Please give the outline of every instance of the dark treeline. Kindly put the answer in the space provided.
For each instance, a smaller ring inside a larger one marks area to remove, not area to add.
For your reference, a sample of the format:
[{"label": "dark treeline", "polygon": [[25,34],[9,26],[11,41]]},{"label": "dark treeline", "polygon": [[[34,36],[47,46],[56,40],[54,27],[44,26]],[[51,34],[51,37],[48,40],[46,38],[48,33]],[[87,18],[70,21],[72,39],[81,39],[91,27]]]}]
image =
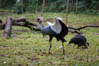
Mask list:
[{"label": "dark treeline", "polygon": [[[24,11],[31,11],[31,12],[35,11],[36,7],[37,0],[20,0],[20,3],[15,2],[19,0],[0,0],[0,9],[15,9],[17,7],[22,7]],[[93,11],[97,12],[99,9],[99,0],[73,0],[69,0],[69,10],[71,11],[75,11],[76,9],[76,3],[77,5],[77,11]],[[68,0],[45,0],[46,1],[45,4],[46,4],[45,7],[45,11],[60,12],[62,12],[66,10],[66,1]],[[39,12],[41,10],[42,6],[42,2],[43,0],[38,0],[38,6]],[[76,2],[78,1],[78,3]]]}]

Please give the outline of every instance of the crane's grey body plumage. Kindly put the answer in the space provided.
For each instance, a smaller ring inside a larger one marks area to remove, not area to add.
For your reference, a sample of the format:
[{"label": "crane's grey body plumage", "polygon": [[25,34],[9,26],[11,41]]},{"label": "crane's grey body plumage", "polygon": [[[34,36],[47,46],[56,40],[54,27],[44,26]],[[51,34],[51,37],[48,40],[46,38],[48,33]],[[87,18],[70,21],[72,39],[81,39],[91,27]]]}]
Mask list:
[{"label": "crane's grey body plumage", "polygon": [[48,35],[53,38],[54,36],[57,40],[57,41],[61,40],[62,42],[66,42],[65,38],[64,40],[64,35],[60,34],[62,33],[61,31],[58,35],[51,27],[52,26],[48,26],[50,25],[44,27],[40,25],[39,24],[39,28],[43,35]]},{"label": "crane's grey body plumage", "polygon": [[39,28],[41,32],[45,35],[53,35],[53,37],[56,33],[52,30],[50,26],[46,26],[44,27],[40,26]]},{"label": "crane's grey body plumage", "polygon": [[[49,54],[50,52],[51,46],[52,48],[51,42],[54,36],[57,40],[58,42],[59,40],[62,41],[63,50],[63,54],[65,54],[64,48],[64,44],[63,43],[67,41],[63,38],[67,35],[68,31],[68,29],[66,25],[62,22],[60,18],[56,18],[57,21],[56,22],[54,25],[50,25],[43,27],[41,24],[42,24],[42,20],[39,18],[37,19],[40,24],[39,25],[40,26],[38,26],[43,35],[49,35],[50,39],[49,40],[50,45],[49,50]],[[59,29],[59,30],[58,31],[58,29]]]}]

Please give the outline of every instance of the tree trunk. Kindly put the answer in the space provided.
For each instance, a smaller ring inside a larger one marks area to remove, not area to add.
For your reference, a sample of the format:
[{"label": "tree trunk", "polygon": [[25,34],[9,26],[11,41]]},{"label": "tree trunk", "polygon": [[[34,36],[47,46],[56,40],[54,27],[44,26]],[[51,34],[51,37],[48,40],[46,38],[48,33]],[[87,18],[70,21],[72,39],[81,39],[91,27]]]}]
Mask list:
[{"label": "tree trunk", "polygon": [[45,0],[43,0],[42,5],[41,16],[42,16],[44,11],[45,5]]},{"label": "tree trunk", "polygon": [[2,8],[2,0],[0,0],[0,8]]},{"label": "tree trunk", "polygon": [[35,16],[37,19],[38,15],[38,0],[36,0],[36,16]]},{"label": "tree trunk", "polygon": [[67,11],[66,16],[66,25],[68,21],[68,14],[69,4],[69,0],[67,0],[67,1],[66,5],[67,3],[66,8],[66,13]]},{"label": "tree trunk", "polygon": [[78,0],[76,0],[76,15],[78,11]]}]

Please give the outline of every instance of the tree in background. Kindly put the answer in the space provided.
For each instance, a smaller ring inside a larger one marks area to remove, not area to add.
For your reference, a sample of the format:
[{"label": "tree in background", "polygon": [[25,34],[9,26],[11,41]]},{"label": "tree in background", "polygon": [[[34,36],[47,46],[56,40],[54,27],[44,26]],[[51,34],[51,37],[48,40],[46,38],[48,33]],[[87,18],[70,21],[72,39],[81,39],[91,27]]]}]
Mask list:
[{"label": "tree in background", "polygon": [[[85,11],[92,10],[96,11],[99,10],[99,0],[78,0],[78,2],[77,4],[77,0],[70,0],[69,5],[70,10],[69,8],[70,11],[75,11],[75,8],[77,12],[77,10],[79,11]],[[65,10],[66,8],[66,4],[63,3],[66,3],[66,0],[46,0],[46,7],[45,11],[56,12],[60,12],[67,11]],[[36,2],[36,0],[21,0],[23,1],[22,8],[23,6],[23,11],[28,11],[35,12]],[[2,9],[6,8],[10,9],[16,6],[13,6],[16,4],[16,0],[0,0],[0,8],[4,8]],[[41,11],[42,5],[43,0],[39,0],[38,3],[38,11]],[[77,5],[77,9],[76,8],[75,5]]]},{"label": "tree in background", "polygon": [[9,8],[13,7],[16,2],[16,0],[0,0],[0,8]]}]

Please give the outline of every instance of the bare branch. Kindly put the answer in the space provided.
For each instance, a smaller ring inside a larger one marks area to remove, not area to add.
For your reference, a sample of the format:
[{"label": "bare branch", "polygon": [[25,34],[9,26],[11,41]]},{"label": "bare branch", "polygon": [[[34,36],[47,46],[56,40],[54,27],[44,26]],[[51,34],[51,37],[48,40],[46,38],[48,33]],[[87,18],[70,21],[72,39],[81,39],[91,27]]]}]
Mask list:
[{"label": "bare branch", "polygon": [[90,27],[98,27],[99,29],[99,25],[89,24],[85,25],[84,25],[78,28],[71,27],[67,27],[70,29],[77,30],[79,30]]},{"label": "bare branch", "polygon": [[98,27],[99,29],[99,25],[88,24],[83,26],[82,26],[76,29],[79,30],[89,27]]}]

